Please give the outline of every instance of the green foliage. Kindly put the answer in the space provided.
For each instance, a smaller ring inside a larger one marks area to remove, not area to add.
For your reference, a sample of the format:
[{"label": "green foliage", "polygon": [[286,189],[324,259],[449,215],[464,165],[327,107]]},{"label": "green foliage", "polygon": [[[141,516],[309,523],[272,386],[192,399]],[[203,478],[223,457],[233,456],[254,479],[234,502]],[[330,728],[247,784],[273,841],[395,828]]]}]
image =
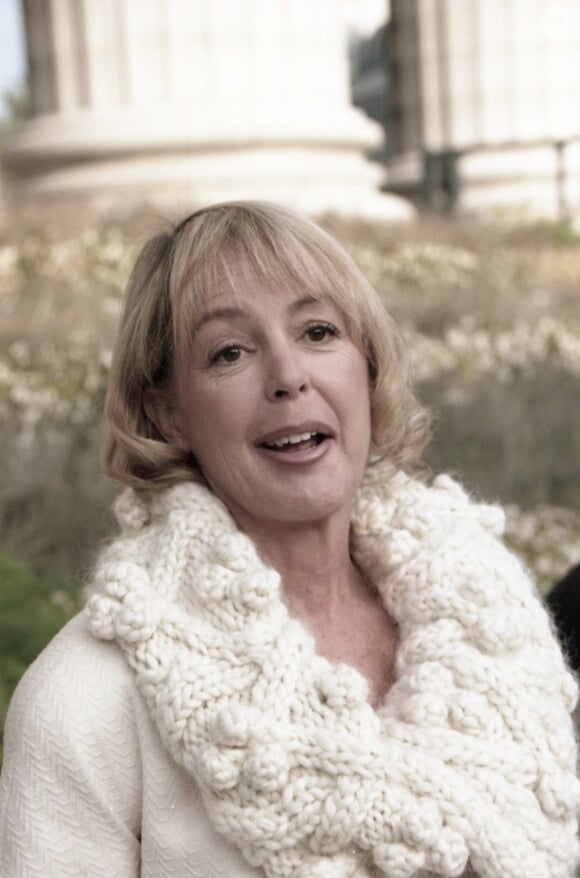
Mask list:
[{"label": "green foliage", "polygon": [[10,698],[20,678],[28,666],[62,626],[80,608],[81,594],[78,583],[69,575],[51,571],[36,572],[27,565],[0,554],[0,694],[0,729],[4,728],[4,722]]},{"label": "green foliage", "polygon": [[511,231],[508,237],[514,243],[523,243],[532,244],[537,246],[576,247],[580,246],[580,234],[576,225],[568,220],[538,220],[532,223],[521,225]]}]

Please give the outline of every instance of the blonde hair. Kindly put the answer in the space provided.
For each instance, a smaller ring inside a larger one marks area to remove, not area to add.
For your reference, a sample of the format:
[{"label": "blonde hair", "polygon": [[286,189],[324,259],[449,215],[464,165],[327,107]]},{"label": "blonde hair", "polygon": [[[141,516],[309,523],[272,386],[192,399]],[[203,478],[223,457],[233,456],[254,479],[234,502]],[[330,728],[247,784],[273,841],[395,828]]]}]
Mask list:
[{"label": "blonde hair", "polygon": [[373,287],[338,243],[312,222],[284,208],[267,203],[242,201],[218,204],[199,210],[180,222],[171,232],[153,237],[142,248],[128,282],[125,305],[113,357],[103,419],[102,460],[106,473],[120,482],[141,489],[159,487],[201,477],[193,456],[167,443],[143,411],[143,395],[149,389],[164,389],[171,378],[175,357],[191,343],[191,331],[230,257],[242,258],[266,283],[298,288],[303,294],[331,300],[344,314],[351,335],[367,356],[371,386],[372,459],[387,457],[397,469],[421,470],[421,455],[430,437],[430,418],[413,393],[408,358],[400,332]]}]

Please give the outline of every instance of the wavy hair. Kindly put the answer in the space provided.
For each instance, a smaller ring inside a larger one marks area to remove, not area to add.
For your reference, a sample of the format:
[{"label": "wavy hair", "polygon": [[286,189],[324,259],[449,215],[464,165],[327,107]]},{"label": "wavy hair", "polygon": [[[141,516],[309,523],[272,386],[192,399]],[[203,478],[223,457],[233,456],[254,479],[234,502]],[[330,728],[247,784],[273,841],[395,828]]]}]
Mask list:
[{"label": "wavy hair", "polygon": [[145,413],[142,401],[147,390],[164,390],[170,381],[176,357],[191,342],[191,331],[229,261],[242,258],[265,283],[296,289],[311,297],[329,299],[344,313],[350,334],[366,355],[370,379],[372,440],[369,460],[388,458],[395,468],[417,472],[426,469],[420,458],[430,436],[430,417],[413,392],[408,356],[398,327],[385,308],[377,292],[338,243],[315,224],[285,208],[263,202],[239,201],[212,205],[191,214],[166,233],[155,235],[143,246],[130,276],[118,336],[113,355],[104,412],[101,449],[103,468],[111,478],[138,489],[151,489],[201,477],[193,456],[167,443]]}]

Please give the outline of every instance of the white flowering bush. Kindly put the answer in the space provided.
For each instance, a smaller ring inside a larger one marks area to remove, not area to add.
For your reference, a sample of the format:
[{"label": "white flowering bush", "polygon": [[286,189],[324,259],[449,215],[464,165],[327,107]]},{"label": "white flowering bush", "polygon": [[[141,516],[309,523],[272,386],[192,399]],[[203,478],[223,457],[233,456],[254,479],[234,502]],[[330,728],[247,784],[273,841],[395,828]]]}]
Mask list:
[{"label": "white flowering bush", "polygon": [[506,517],[506,543],[523,558],[535,576],[538,586],[542,592],[547,592],[554,582],[580,561],[580,512],[562,507],[539,506],[532,510],[523,510],[513,504],[509,504],[505,507]]},{"label": "white flowering bush", "polygon": [[99,421],[123,288],[135,254],[135,247],[117,227],[98,232],[85,232],[65,241],[24,233],[19,239],[0,246],[0,417],[4,453],[0,462],[3,490],[0,505],[0,548],[42,566],[51,565],[82,573],[100,539],[110,526],[109,507],[111,488],[99,474],[96,449]]},{"label": "white flowering bush", "polygon": [[371,277],[377,286],[382,287],[385,283],[411,284],[420,289],[429,289],[436,283],[448,289],[461,287],[469,277],[473,276],[478,267],[478,260],[474,253],[454,245],[428,242],[405,242],[385,254],[377,251],[376,247],[363,246],[356,250],[357,261],[367,276]]},{"label": "white flowering bush", "polygon": [[[577,413],[580,384],[580,305],[576,288],[580,274],[580,245],[468,226],[444,226],[438,227],[338,229],[341,236],[402,325],[422,398],[437,411],[434,445],[428,455],[434,469],[453,471],[481,496],[503,502],[508,510],[508,541],[521,553],[545,589],[580,557],[580,521],[573,508],[580,508],[580,432]],[[0,240],[0,415],[5,453],[0,472],[5,489],[0,504],[0,547],[39,564],[56,564],[74,572],[84,567],[111,524],[107,511],[113,489],[99,473],[96,450],[100,412],[124,286],[139,244],[129,225],[110,224],[98,230],[84,231],[64,239],[53,233],[13,229]]]},{"label": "white flowering bush", "polygon": [[25,237],[17,244],[6,244],[0,248],[0,415],[11,422],[27,442],[39,427],[66,429],[67,425],[82,425],[102,400],[116,324],[121,307],[122,291],[136,251],[116,227],[101,233],[86,231],[74,239],[50,241],[34,235]]},{"label": "white flowering bush", "polygon": [[580,376],[580,334],[558,320],[545,316],[534,324],[524,320],[509,328],[494,331],[487,328],[474,326],[468,318],[459,324],[446,328],[441,336],[429,336],[410,329],[406,330],[406,337],[413,361],[415,378],[419,381],[486,378],[501,382],[507,382],[522,374],[547,364],[552,368],[562,369],[574,376]]}]

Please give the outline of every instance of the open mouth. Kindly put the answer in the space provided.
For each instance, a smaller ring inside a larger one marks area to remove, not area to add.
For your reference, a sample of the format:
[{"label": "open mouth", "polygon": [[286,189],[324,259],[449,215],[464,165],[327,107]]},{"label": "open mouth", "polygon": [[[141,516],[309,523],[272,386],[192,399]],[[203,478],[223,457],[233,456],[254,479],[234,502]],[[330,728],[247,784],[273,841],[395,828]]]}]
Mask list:
[{"label": "open mouth", "polygon": [[313,449],[320,445],[327,437],[325,434],[317,432],[307,432],[298,434],[291,434],[272,441],[259,443],[261,447],[281,453],[290,454],[305,450]]}]

